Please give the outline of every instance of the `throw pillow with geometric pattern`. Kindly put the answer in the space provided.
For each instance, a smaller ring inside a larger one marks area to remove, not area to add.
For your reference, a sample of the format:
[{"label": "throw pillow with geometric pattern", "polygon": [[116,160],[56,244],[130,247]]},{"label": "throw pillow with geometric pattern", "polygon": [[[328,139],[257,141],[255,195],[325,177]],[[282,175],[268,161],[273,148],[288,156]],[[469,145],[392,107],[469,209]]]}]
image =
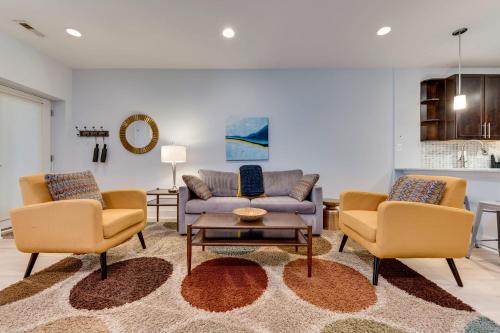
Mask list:
[{"label": "throw pillow with geometric pattern", "polygon": [[431,204],[439,204],[444,194],[446,183],[438,180],[426,180],[405,176],[399,177],[392,187],[387,201],[398,201],[417,202]]},{"label": "throw pillow with geometric pattern", "polygon": [[90,171],[83,171],[85,172],[80,172],[60,174],[45,174],[45,181],[48,187],[50,193],[54,201],[60,200],[81,199],[93,199],[99,201],[104,209],[106,206],[94,177]]},{"label": "throw pillow with geometric pattern", "polygon": [[314,186],[320,178],[319,174],[307,174],[302,177],[295,185],[292,190],[289,196],[301,202],[305,200],[309,195]]}]

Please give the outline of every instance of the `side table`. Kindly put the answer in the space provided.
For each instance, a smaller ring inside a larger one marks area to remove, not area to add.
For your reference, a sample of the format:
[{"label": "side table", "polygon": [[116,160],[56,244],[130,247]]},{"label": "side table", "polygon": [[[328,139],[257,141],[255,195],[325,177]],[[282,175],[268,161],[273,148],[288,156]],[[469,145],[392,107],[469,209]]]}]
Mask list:
[{"label": "side table", "polygon": [[156,198],[147,201],[147,206],[151,206],[156,207],[156,222],[159,222],[159,211],[160,207],[176,207],[177,213],[176,226],[177,224],[177,230],[178,232],[179,208],[178,210],[179,204],[179,192],[170,192],[166,189],[157,188],[153,190],[147,191],[147,196],[153,196]]},{"label": "side table", "polygon": [[338,222],[339,218],[339,214],[338,207],[340,202],[339,199],[325,198],[323,200],[323,204],[325,207],[323,213],[323,228],[327,230],[335,230],[339,229]]}]

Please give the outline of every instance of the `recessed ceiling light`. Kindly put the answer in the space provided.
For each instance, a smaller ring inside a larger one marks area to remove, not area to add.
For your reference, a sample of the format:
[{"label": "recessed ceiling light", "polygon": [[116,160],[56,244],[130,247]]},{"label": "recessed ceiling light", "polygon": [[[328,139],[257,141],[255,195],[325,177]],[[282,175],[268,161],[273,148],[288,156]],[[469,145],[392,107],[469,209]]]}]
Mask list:
[{"label": "recessed ceiling light", "polygon": [[223,37],[229,39],[233,38],[235,36],[235,32],[232,28],[228,27],[226,28],[224,28],[222,32]]},{"label": "recessed ceiling light", "polygon": [[382,36],[387,34],[391,31],[391,27],[387,26],[380,28],[377,32],[377,34],[378,36]]},{"label": "recessed ceiling light", "polygon": [[83,34],[79,31],[75,29],[71,28],[66,28],[65,30],[67,34],[68,34],[75,37],[81,37],[82,35]]}]

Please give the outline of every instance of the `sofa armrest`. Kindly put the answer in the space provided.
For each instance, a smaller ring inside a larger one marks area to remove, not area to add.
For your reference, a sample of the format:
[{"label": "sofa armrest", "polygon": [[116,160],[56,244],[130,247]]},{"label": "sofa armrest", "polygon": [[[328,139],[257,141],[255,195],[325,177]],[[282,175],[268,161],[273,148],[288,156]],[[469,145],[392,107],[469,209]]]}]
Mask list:
[{"label": "sofa armrest", "polygon": [[379,205],[387,199],[388,195],[383,193],[370,192],[354,191],[345,191],[340,194],[340,210],[346,211],[349,210],[361,210],[376,211]]},{"label": "sofa armrest", "polygon": [[21,252],[35,253],[42,252],[73,253],[90,253],[95,251],[96,245],[103,240],[102,211],[101,205],[98,201],[89,199],[54,201],[12,209],[10,212],[12,225],[15,238],[16,246]]},{"label": "sofa armrest", "polygon": [[178,215],[178,223],[179,233],[184,234],[186,233],[185,216],[186,209],[186,205],[189,200],[193,199],[192,196],[191,192],[187,186],[180,186],[179,189],[179,194]]},{"label": "sofa armrest", "polygon": [[393,201],[388,201],[381,204],[378,209],[376,242],[382,256],[389,257],[419,257],[460,258],[466,255],[469,243],[474,214],[464,209],[422,203]]},{"label": "sofa armrest", "polygon": [[314,186],[311,192],[310,197],[311,202],[315,205],[315,222],[313,225],[313,234],[318,235],[320,235],[323,229],[323,194],[322,187],[318,186]]}]

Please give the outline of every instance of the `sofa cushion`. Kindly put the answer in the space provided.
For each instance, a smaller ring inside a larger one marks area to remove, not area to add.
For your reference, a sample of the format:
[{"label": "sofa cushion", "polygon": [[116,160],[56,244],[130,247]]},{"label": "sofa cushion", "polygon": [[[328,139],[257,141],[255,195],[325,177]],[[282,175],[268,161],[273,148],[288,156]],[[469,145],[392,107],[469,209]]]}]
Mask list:
[{"label": "sofa cushion", "polygon": [[288,196],[295,185],[298,181],[302,178],[303,174],[302,170],[289,170],[287,171],[281,171],[263,172],[265,194],[268,196]]},{"label": "sofa cushion", "polygon": [[134,225],[143,221],[144,217],[144,213],[142,209],[108,209],[103,211],[103,232],[104,238],[110,238],[122,231]]},{"label": "sofa cushion", "polygon": [[209,199],[212,195],[207,185],[199,178],[195,176],[187,175],[183,175],[182,178],[187,187],[194,193],[195,193],[198,198],[205,200]]},{"label": "sofa cushion", "polygon": [[250,203],[251,207],[259,208],[267,210],[269,212],[290,212],[292,213],[297,212],[301,214],[315,214],[315,205],[310,201],[299,201],[295,199],[288,196],[275,196],[273,197],[268,197],[258,198],[252,199]]},{"label": "sofa cushion", "polygon": [[372,242],[376,242],[377,218],[377,211],[370,211],[352,210],[347,211],[341,211],[341,220],[343,224],[355,231],[368,241]]},{"label": "sofa cushion", "polygon": [[256,197],[264,194],[264,186],[263,181],[262,168],[258,165],[244,165],[239,168],[238,189],[238,196],[251,197]]},{"label": "sofa cushion", "polygon": [[238,174],[233,172],[225,172],[208,170],[200,169],[198,172],[200,177],[208,186],[213,196],[224,197],[236,197],[238,189]]},{"label": "sofa cushion", "polygon": [[234,197],[212,197],[207,200],[196,199],[190,200],[186,204],[186,213],[191,214],[200,214],[204,212],[209,213],[231,213],[234,209],[239,208],[246,207],[250,207],[250,200],[246,198]]},{"label": "sofa cushion", "polygon": [[289,196],[298,200],[301,201],[305,200],[308,196],[316,183],[319,179],[319,175],[317,174],[311,174],[307,175],[304,175],[294,186],[291,192],[290,192]]}]

